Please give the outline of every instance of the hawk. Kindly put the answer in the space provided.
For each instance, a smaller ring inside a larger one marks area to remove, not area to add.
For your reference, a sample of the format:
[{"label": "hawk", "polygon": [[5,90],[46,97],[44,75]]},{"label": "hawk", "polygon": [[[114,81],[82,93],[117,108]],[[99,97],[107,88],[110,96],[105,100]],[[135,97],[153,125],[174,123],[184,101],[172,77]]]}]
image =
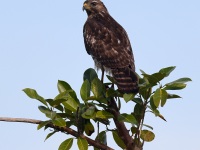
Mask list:
[{"label": "hawk", "polygon": [[102,70],[102,77],[104,73],[104,70],[111,72],[114,79],[118,88],[118,91],[124,93],[138,93],[138,78],[135,72],[134,58],[130,42],[127,34],[123,27],[116,21],[111,17],[107,9],[103,3],[99,0],[86,0],[83,5],[83,10],[86,10],[88,17],[84,25],[83,30],[83,34],[85,46],[87,53],[92,56],[96,67]]}]

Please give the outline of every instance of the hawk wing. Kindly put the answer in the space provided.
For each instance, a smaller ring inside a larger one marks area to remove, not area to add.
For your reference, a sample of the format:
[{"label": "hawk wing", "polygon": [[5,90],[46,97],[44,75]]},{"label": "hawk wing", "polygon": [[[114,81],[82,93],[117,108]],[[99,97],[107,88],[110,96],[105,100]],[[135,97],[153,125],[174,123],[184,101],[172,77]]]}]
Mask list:
[{"label": "hawk wing", "polygon": [[[96,63],[98,63],[107,68],[116,68],[131,67],[131,69],[135,70],[133,57],[131,45],[126,32],[113,18],[109,17],[109,19],[108,20],[105,14],[105,20],[88,19],[84,26],[84,40],[86,49],[88,53],[92,56]],[[98,68],[98,66],[100,65],[96,64]]]}]

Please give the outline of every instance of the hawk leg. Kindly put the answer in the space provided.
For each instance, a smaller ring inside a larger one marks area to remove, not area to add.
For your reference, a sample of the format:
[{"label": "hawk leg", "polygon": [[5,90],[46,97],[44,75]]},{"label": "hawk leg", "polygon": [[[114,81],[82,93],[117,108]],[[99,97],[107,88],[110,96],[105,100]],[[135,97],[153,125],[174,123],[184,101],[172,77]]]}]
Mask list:
[{"label": "hawk leg", "polygon": [[101,68],[102,73],[101,80],[102,84],[103,83],[104,77],[104,73],[105,71],[103,65]]}]

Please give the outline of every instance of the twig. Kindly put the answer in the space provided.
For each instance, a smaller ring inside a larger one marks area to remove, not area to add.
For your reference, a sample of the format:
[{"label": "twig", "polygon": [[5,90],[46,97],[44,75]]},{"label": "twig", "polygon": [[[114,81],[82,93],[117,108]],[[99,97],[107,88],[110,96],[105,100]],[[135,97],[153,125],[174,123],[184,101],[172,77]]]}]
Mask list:
[{"label": "twig", "polygon": [[[62,127],[56,126],[51,123],[48,123],[46,126],[57,130],[63,132],[67,132],[67,133],[72,135],[76,137],[80,137],[86,139],[89,144],[97,148],[104,150],[115,150],[97,141],[95,141],[86,136],[82,134],[81,135],[76,131],[70,128],[66,127]],[[40,120],[31,119],[23,118],[14,118],[4,117],[0,117],[0,121],[11,122],[20,122],[24,123],[39,124],[43,121]]]}]

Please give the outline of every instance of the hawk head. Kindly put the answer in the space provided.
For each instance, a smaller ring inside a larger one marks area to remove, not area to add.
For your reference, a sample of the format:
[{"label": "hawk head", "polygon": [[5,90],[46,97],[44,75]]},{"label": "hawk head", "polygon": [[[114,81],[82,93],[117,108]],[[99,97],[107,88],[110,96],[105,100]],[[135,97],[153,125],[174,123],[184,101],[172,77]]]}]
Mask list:
[{"label": "hawk head", "polygon": [[104,4],[99,0],[86,0],[83,5],[83,10],[87,10],[86,11],[88,15],[88,16],[96,14],[103,12],[103,13],[107,12],[107,10]]}]

